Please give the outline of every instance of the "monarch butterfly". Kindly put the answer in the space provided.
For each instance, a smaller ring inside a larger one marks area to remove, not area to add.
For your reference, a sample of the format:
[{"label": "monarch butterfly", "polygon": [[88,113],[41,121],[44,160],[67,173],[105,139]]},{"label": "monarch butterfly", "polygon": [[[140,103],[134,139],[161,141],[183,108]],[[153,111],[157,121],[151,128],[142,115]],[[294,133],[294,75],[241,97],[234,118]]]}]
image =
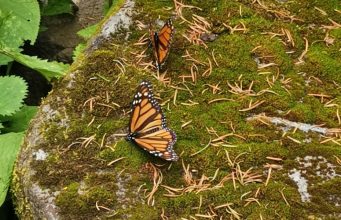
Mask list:
[{"label": "monarch butterfly", "polygon": [[132,109],[131,116],[129,124],[129,132],[127,136],[127,140],[131,141],[137,145],[155,156],[157,156],[169,161],[176,161],[178,158],[177,154],[174,152],[173,147],[176,141],[176,134],[166,126],[166,120],[163,114],[160,106],[153,96],[151,84],[147,81],[142,81],[138,87],[137,91],[132,102]]},{"label": "monarch butterfly", "polygon": [[153,48],[153,52],[155,60],[156,67],[159,71],[161,67],[165,62],[166,58],[167,58],[170,51],[170,47],[172,38],[174,31],[174,27],[173,27],[171,19],[168,19],[164,26],[163,26],[159,32],[160,33],[154,32],[150,29],[150,38],[151,44]]}]

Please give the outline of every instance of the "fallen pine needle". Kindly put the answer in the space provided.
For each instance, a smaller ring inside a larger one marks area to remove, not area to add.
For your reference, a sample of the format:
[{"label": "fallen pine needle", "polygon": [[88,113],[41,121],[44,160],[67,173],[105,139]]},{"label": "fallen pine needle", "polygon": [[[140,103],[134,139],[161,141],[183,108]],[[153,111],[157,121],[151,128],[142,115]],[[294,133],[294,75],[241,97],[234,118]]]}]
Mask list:
[{"label": "fallen pine needle", "polygon": [[281,191],[280,189],[280,192],[285,202],[289,207],[290,205],[287,200],[283,192],[285,188],[284,187]]},{"label": "fallen pine needle", "polygon": [[187,122],[185,122],[185,123],[181,125],[181,129],[182,129],[191,123],[192,123],[192,120],[191,120]]},{"label": "fallen pine needle", "polygon": [[224,204],[214,207],[214,209],[218,209],[230,206],[231,205],[233,205],[233,203],[227,203],[225,204]]},{"label": "fallen pine needle", "polygon": [[195,153],[194,153],[189,156],[194,156],[200,153],[206,149],[211,145],[211,141],[212,141],[210,137],[209,143],[203,148]]},{"label": "fallen pine needle", "polygon": [[279,158],[267,156],[266,159],[277,161],[281,161],[284,159],[280,158]]},{"label": "fallen pine needle", "polygon": [[286,136],[286,137],[296,143],[301,144],[301,141],[298,140],[289,136]]},{"label": "fallen pine needle", "polygon": [[209,101],[208,104],[215,103],[213,102],[227,101],[234,101],[236,100],[225,98],[217,98],[219,99],[214,99]]},{"label": "fallen pine needle", "polygon": [[120,133],[116,134],[113,134],[113,136],[118,137],[124,137],[128,135],[129,134],[121,134],[123,133],[119,134]]},{"label": "fallen pine needle", "polygon": [[335,159],[336,157],[336,161],[340,166],[341,164],[341,159],[338,157],[334,155]]},{"label": "fallen pine needle", "polygon": [[107,164],[109,165],[106,166],[109,166],[121,160],[126,158],[127,157],[122,157],[114,160]]},{"label": "fallen pine needle", "polygon": [[101,210],[99,209],[104,209],[108,211],[111,211],[111,209],[107,208],[108,207],[98,205],[98,201],[96,201],[96,205],[95,203],[96,207],[96,208],[99,212]]},{"label": "fallen pine needle", "polygon": [[265,186],[267,186],[269,182],[271,175],[272,168],[270,167],[268,171],[268,175],[265,183]]},{"label": "fallen pine needle", "polygon": [[196,214],[194,215],[198,217],[211,219],[214,217],[210,215]]},{"label": "fallen pine needle", "polygon": [[242,109],[238,111],[242,112],[249,111],[256,108],[257,107],[265,102],[265,100],[261,100],[263,101],[256,101],[252,106],[252,100],[250,103],[248,108]]},{"label": "fallen pine needle", "polygon": [[235,135],[233,133],[230,133],[223,135],[211,141],[214,142],[220,141],[226,138],[227,137]]},{"label": "fallen pine needle", "polygon": [[151,191],[146,195],[147,200],[147,204],[151,206],[154,206],[154,195],[158,189],[160,184],[162,183],[163,177],[162,172],[156,167],[151,163],[148,163],[147,166],[148,167],[150,166],[153,170],[153,187]]}]

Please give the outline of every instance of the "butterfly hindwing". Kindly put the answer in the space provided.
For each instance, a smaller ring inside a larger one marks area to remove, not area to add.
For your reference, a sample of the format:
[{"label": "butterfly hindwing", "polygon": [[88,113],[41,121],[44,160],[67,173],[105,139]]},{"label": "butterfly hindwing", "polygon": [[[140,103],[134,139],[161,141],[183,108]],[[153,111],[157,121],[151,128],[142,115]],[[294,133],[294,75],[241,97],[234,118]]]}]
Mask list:
[{"label": "butterfly hindwing", "polygon": [[178,159],[178,157],[174,151],[173,148],[174,143],[175,145],[176,139],[176,135],[174,132],[167,128],[162,128],[162,129],[155,131],[151,133],[143,134],[141,136],[134,139],[134,142],[141,147],[146,150],[150,153],[154,155],[162,158],[166,160],[170,160],[174,161]]},{"label": "butterfly hindwing", "polygon": [[165,118],[163,114],[160,106],[153,96],[151,84],[147,81],[143,81],[139,86],[133,100],[132,105],[132,111],[129,126],[129,133],[127,138],[145,150],[156,156],[160,157],[167,160],[174,161],[178,159],[178,157],[174,151],[173,146],[176,141],[176,134],[167,127]]}]

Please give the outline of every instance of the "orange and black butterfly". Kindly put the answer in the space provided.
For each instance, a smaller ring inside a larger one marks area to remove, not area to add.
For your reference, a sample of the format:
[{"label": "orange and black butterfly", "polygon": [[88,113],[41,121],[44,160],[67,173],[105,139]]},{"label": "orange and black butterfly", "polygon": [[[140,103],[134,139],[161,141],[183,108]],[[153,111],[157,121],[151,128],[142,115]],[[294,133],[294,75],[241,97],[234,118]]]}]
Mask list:
[{"label": "orange and black butterfly", "polygon": [[170,47],[174,31],[174,27],[173,27],[171,19],[168,19],[164,26],[161,29],[158,33],[151,30],[150,31],[150,38],[151,44],[153,48],[153,52],[155,60],[155,64],[157,69],[160,70],[161,66],[165,63],[165,61],[167,58],[170,51]]},{"label": "orange and black butterfly", "polygon": [[169,161],[176,161],[178,158],[177,154],[174,152],[173,147],[176,141],[176,134],[166,126],[166,120],[163,114],[160,106],[153,96],[152,87],[150,83],[146,81],[142,81],[138,88],[133,100],[132,105],[132,111],[130,120],[129,125],[129,134],[127,135],[127,139],[155,156],[157,156]]}]

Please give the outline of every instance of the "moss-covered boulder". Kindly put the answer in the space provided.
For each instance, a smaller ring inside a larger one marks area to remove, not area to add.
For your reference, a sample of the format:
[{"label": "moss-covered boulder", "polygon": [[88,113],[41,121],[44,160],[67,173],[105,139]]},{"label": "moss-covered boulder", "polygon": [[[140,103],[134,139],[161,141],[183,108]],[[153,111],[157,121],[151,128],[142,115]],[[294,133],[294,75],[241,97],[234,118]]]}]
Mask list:
[{"label": "moss-covered boulder", "polygon": [[[339,0],[310,1],[242,0],[172,1],[129,0],[118,2],[89,43],[88,48],[78,58],[65,78],[54,85],[54,89],[44,101],[37,116],[31,123],[15,168],[12,189],[15,196],[17,213],[21,219],[202,219],[337,219],[341,217],[341,142],[340,138],[341,72],[341,8]],[[168,162],[154,156],[125,140],[130,116],[130,103],[141,80],[148,80],[154,85],[154,93],[162,107],[169,127],[176,132],[178,141],[173,147],[181,158],[176,162]],[[148,48],[149,24],[157,31],[170,16],[173,21],[175,31],[168,60],[159,72],[154,67],[152,48]]]}]

